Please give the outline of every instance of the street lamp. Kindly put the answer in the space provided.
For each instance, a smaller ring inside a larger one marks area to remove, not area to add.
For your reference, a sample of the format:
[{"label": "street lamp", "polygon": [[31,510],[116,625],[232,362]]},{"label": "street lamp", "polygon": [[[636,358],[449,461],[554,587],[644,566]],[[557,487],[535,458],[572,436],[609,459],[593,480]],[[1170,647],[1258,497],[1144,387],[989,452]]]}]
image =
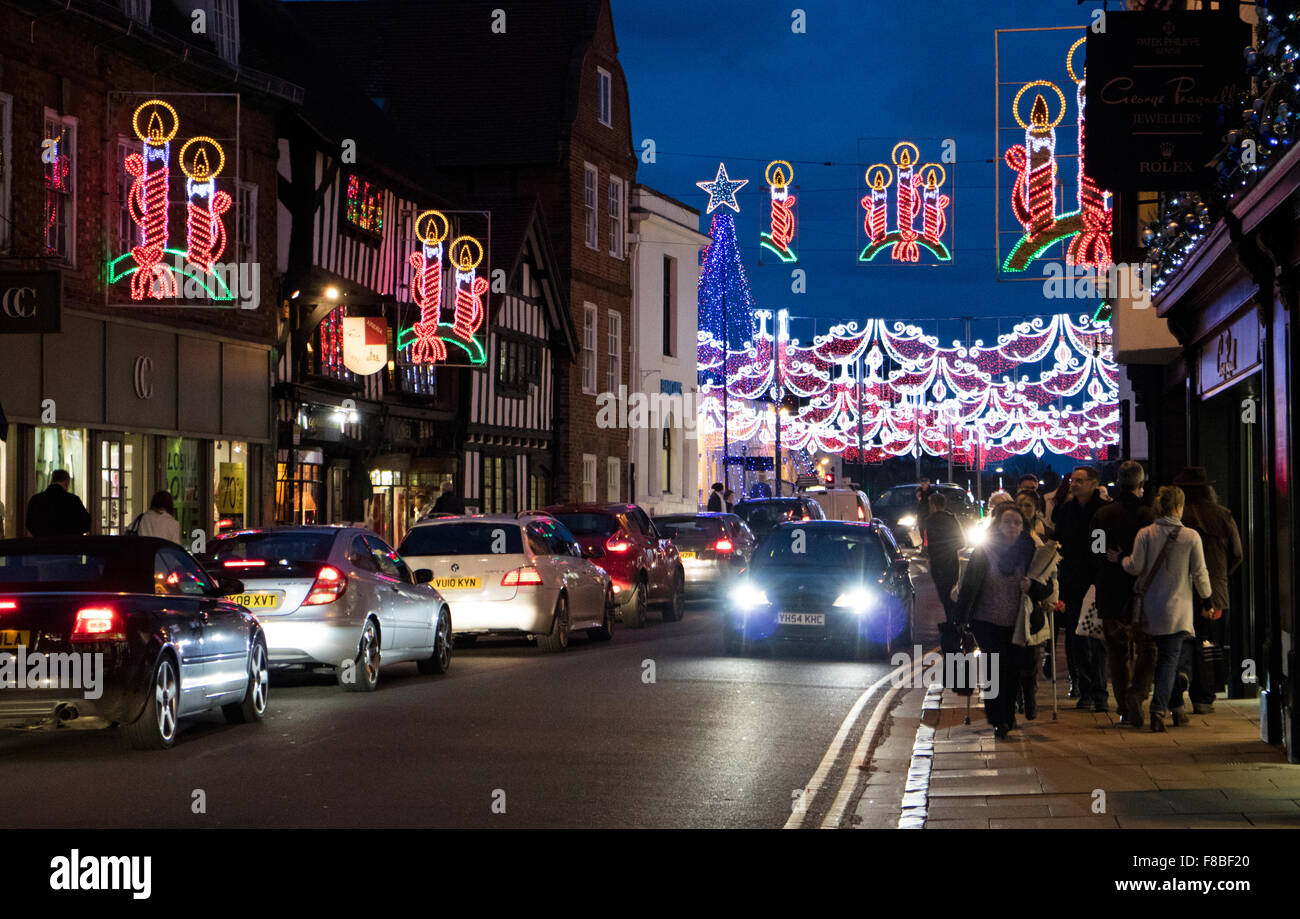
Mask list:
[{"label": "street lamp", "polygon": [[1003,490],[1003,480],[1002,475],[1003,471],[1003,467],[997,467],[996,471],[999,475],[999,490]]}]

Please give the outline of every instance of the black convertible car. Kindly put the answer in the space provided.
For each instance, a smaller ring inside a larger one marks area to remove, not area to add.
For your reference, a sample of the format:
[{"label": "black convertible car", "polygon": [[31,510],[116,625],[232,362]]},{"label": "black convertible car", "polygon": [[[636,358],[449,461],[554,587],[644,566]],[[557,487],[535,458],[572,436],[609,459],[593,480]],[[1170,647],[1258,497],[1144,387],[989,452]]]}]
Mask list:
[{"label": "black convertible car", "polygon": [[244,589],[238,580],[211,577],[183,548],[164,540],[144,537],[87,536],[60,538],[0,540],[0,728],[14,729],[118,727],[127,745],[140,749],[166,749],[175,742],[179,718],[219,708],[230,722],[260,721],[267,707],[267,648],[261,627],[254,615],[224,597]]}]

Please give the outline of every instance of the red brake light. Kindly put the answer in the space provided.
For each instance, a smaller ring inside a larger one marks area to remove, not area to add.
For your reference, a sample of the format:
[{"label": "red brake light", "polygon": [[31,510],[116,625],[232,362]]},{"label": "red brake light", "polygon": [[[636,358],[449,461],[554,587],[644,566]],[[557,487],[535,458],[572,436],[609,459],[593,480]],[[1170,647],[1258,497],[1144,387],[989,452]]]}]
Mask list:
[{"label": "red brake light", "polygon": [[501,586],[540,586],[543,582],[539,571],[534,567],[529,566],[509,571],[502,577]]},{"label": "red brake light", "polygon": [[332,602],[343,595],[347,586],[347,577],[337,569],[331,566],[324,566],[319,572],[302,605],[320,605]]},{"label": "red brake light", "polygon": [[226,560],[223,564],[225,568],[232,568],[266,567],[266,560],[245,559],[243,560]]},{"label": "red brake light", "polygon": [[610,537],[606,544],[606,550],[610,552],[621,553],[627,552],[632,548],[632,544],[621,537],[620,533]]},{"label": "red brake light", "polygon": [[863,508],[859,505],[857,508],[857,515],[859,520],[865,520],[865,512]]},{"label": "red brake light", "polygon": [[0,612],[9,611],[17,610],[17,605],[16,601],[8,600],[0,600]]},{"label": "red brake light", "polygon": [[125,640],[121,621],[116,611],[108,607],[88,607],[78,610],[71,638],[72,642],[92,641]]},{"label": "red brake light", "polygon": [[722,538],[717,541],[714,548],[718,553],[727,554],[733,552],[734,548],[733,542],[727,538]]}]

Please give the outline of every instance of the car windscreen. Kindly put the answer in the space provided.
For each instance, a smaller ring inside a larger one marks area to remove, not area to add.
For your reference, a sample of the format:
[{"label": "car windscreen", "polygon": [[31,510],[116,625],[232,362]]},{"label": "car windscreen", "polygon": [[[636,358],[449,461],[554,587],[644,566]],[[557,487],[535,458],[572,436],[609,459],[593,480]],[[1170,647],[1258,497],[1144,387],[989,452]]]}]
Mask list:
[{"label": "car windscreen", "polygon": [[719,518],[696,517],[660,517],[655,519],[656,526],[665,537],[672,539],[716,540],[724,536],[723,522]]},{"label": "car windscreen", "polygon": [[485,521],[466,521],[414,527],[407,535],[398,549],[398,554],[404,556],[450,556],[504,554],[516,555],[523,553],[521,530],[519,524]]},{"label": "car windscreen", "polygon": [[852,529],[788,526],[777,529],[767,536],[755,552],[751,564],[753,568],[774,567],[796,567],[849,569],[871,572],[882,572],[886,566],[879,540],[873,531],[865,527]]},{"label": "car windscreen", "polygon": [[945,497],[946,503],[946,509],[951,511],[957,507],[966,506],[969,502],[967,493],[962,489],[954,487],[942,487],[937,491]]},{"label": "car windscreen", "polygon": [[218,562],[250,560],[289,564],[308,562],[323,562],[329,558],[336,534],[332,532],[298,531],[278,531],[239,533],[209,543],[212,557]]},{"label": "car windscreen", "polygon": [[780,502],[744,504],[736,505],[735,512],[744,519],[752,529],[759,530],[770,529],[782,521],[790,519],[792,514],[799,512],[797,502],[793,501]]},{"label": "car windscreen", "polygon": [[61,551],[56,548],[26,551],[10,551],[0,554],[0,592],[47,591],[51,592],[68,591],[152,592],[152,571],[144,572],[133,556],[126,553]]},{"label": "car windscreen", "polygon": [[613,534],[618,528],[618,520],[613,514],[593,513],[568,513],[553,515],[577,537],[598,536],[607,536]]},{"label": "car windscreen", "polygon": [[896,511],[906,509],[914,510],[919,505],[915,489],[910,487],[888,489],[871,502],[873,510],[883,510]]}]

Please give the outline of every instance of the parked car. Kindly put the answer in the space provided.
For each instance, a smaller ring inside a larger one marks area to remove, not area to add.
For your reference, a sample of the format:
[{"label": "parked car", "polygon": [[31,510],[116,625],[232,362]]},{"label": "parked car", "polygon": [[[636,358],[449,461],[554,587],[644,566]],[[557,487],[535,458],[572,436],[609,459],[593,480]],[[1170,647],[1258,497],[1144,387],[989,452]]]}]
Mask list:
[{"label": "parked car", "polygon": [[[872,505],[876,517],[886,522],[890,527],[897,541],[906,547],[919,548],[923,541],[918,518],[919,505],[916,495],[920,483],[894,485],[877,496]],[[932,483],[931,488],[936,490],[945,497],[947,510],[956,516],[965,533],[977,524],[979,515],[978,509],[968,491],[959,484],[942,483]]]},{"label": "parked car", "polygon": [[734,505],[733,512],[744,521],[759,541],[763,539],[779,524],[788,520],[825,520],[826,515],[816,499],[806,494],[793,497],[765,498],[744,500]]},{"label": "parked car", "polygon": [[734,514],[710,513],[661,515],[653,519],[658,530],[676,545],[682,562],[688,594],[714,595],[726,588],[735,575],[747,565],[753,550],[752,534],[739,534],[741,528],[748,529]]},{"label": "parked car", "polygon": [[398,550],[411,566],[433,571],[432,585],[452,599],[456,610],[455,641],[469,643],[479,637],[505,635],[535,637],[538,645],[546,653],[566,650],[572,631],[585,630],[595,641],[611,639],[616,615],[611,577],[590,559],[604,555],[603,547],[595,546],[585,552],[563,524],[549,516],[477,516],[436,519],[414,525]]},{"label": "parked car", "polygon": [[[685,591],[685,574],[677,548],[658,531],[654,523],[642,508],[634,504],[573,504],[545,507],[542,512],[557,519],[574,535],[584,553],[589,555],[611,578],[621,620],[631,628],[642,628],[648,604],[659,604],[664,622],[679,621],[684,613]],[[591,554],[598,547],[604,552],[601,556]]]},{"label": "parked car", "polygon": [[234,598],[258,615],[266,634],[272,668],[333,666],[342,689],[352,691],[374,691],[382,665],[414,661],[422,674],[441,674],[449,668],[452,650],[452,612],[438,591],[428,585],[434,574],[426,568],[415,572],[374,532],[357,526],[290,526],[238,531],[209,542],[210,568],[242,578],[245,590]]},{"label": "parked car", "polygon": [[837,488],[828,488],[824,486],[813,486],[802,492],[817,501],[828,519],[852,522],[867,522],[873,518],[871,505],[865,493],[855,489],[843,487]]},{"label": "parked car", "polygon": [[830,521],[799,521],[781,523],[760,543],[745,574],[734,584],[724,626],[724,650],[730,654],[742,654],[757,642],[780,641],[831,643],[860,660],[874,650],[888,655],[894,647],[910,647],[914,633],[915,595],[907,559],[900,554],[883,524]]},{"label": "parked car", "polygon": [[219,708],[229,722],[242,723],[262,720],[268,701],[268,655],[266,638],[257,618],[228,598],[245,590],[240,580],[211,577],[189,553],[170,541],[148,537],[83,536],[0,540],[0,652],[38,654],[53,663],[53,655],[103,655],[98,688],[85,685],[93,670],[79,665],[74,680],[55,679],[50,687],[7,686],[0,691],[0,728],[117,728],[127,745],[140,749],[167,749],[175,744],[179,719]]}]

